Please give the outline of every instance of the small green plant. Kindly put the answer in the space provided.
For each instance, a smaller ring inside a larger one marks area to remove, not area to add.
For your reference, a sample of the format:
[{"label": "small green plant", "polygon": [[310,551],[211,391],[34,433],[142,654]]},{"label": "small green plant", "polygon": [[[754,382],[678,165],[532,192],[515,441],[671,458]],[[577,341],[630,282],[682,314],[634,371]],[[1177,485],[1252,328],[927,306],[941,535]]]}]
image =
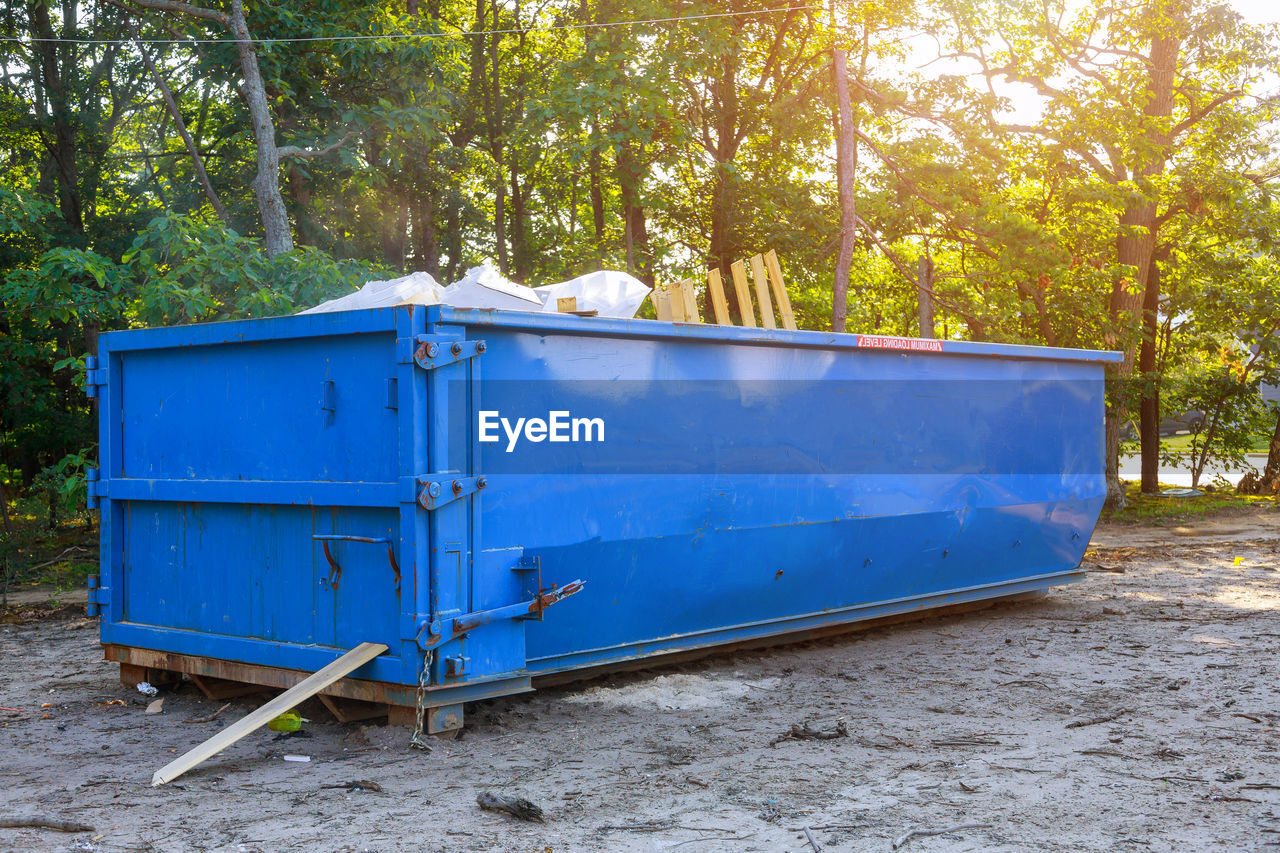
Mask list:
[{"label": "small green plant", "polygon": [[87,503],[87,469],[94,466],[88,462],[84,453],[74,453],[65,456],[55,464],[46,467],[37,475],[33,483],[32,491],[44,495],[47,507],[47,526],[51,530],[57,527],[61,519],[75,515]]},{"label": "small green plant", "polygon": [[1250,468],[1244,456],[1253,449],[1256,439],[1267,427],[1267,410],[1259,390],[1259,377],[1250,375],[1224,353],[1218,362],[1201,365],[1178,378],[1171,396],[1172,410],[1200,412],[1204,415],[1192,422],[1186,444],[1186,455],[1162,446],[1162,462],[1171,465],[1187,464],[1192,474],[1192,488],[1198,487],[1206,470],[1215,462],[1228,470],[1246,471]]}]

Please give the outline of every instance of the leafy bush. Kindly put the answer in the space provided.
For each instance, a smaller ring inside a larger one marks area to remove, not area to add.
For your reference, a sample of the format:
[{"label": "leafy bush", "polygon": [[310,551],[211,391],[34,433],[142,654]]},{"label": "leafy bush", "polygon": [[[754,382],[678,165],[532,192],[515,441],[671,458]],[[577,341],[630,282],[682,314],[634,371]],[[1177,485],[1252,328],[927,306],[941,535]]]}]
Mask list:
[{"label": "leafy bush", "polygon": [[82,393],[86,353],[98,330],[280,315],[290,313],[355,289],[370,279],[386,276],[387,270],[366,262],[336,260],[319,249],[303,247],[270,259],[258,241],[241,236],[215,219],[168,213],[151,220],[118,261],[92,251],[62,246],[43,250],[38,221],[48,210],[11,191],[0,189],[0,253],[16,255],[19,242],[32,250],[21,263],[15,263],[0,280],[0,402],[0,462],[18,470],[30,496],[47,498],[50,528],[83,504],[84,451],[94,436],[92,410]]},{"label": "leafy bush", "polygon": [[[1250,468],[1244,456],[1251,450],[1254,438],[1268,428],[1269,412],[1260,392],[1260,378],[1250,375],[1225,355],[1216,362],[1198,364],[1188,369],[1173,381],[1171,391],[1164,401],[1167,411],[1195,411],[1203,413],[1203,418],[1192,422],[1190,433],[1190,465],[1193,487],[1198,487],[1201,477],[1211,463],[1219,463],[1228,470],[1245,470]],[[1164,453],[1161,458],[1165,463],[1176,465],[1184,461],[1179,453]]]},{"label": "leafy bush", "polygon": [[258,241],[242,236],[216,220],[210,221],[191,216],[169,213],[153,220],[138,236],[122,259],[131,281],[130,314],[145,326],[287,314],[350,291],[385,272],[373,264],[357,261],[339,261],[314,247],[302,247],[270,259]]},{"label": "leafy bush", "polygon": [[87,460],[85,453],[73,453],[65,456],[56,463],[43,469],[33,483],[32,491],[44,494],[48,509],[48,526],[51,530],[57,526],[61,517],[73,515],[83,507],[87,500],[87,469],[95,467],[95,463]]}]

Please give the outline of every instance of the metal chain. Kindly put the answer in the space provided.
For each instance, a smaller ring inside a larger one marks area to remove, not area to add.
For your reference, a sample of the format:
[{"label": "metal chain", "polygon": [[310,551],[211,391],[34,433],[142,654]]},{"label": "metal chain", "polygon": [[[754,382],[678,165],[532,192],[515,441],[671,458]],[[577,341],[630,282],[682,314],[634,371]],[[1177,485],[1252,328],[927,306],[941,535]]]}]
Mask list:
[{"label": "metal chain", "polygon": [[434,649],[430,649],[423,652],[423,663],[419,675],[416,696],[416,725],[410,740],[410,747],[429,752],[432,749],[425,736],[425,716],[426,712],[425,703],[427,685],[430,678],[430,671],[434,657]]}]

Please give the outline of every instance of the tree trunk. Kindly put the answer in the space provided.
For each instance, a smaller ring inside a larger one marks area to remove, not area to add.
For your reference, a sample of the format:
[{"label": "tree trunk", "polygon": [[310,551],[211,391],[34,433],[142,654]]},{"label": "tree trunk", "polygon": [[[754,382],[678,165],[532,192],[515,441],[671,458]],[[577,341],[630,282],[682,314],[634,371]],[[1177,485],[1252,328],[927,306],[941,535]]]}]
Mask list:
[{"label": "tree trunk", "polygon": [[504,150],[502,104],[499,53],[500,36],[497,32],[498,16],[498,6],[495,0],[491,4],[493,27],[489,45],[491,72],[491,87],[487,105],[489,109],[489,136],[490,148],[495,166],[494,231],[496,255],[500,271],[507,276],[510,271],[506,227],[506,177],[504,173]]},{"label": "tree trunk", "polygon": [[[597,263],[602,263],[605,225],[605,208],[602,181],[602,169],[600,148],[597,144],[593,144],[588,158],[589,188]],[[593,126],[593,137],[596,130]]]},{"label": "tree trunk", "polygon": [[237,43],[244,80],[243,93],[250,115],[256,146],[257,173],[252,185],[259,214],[263,226],[265,247],[270,258],[293,249],[292,233],[279,181],[279,155],[272,116],[252,39],[247,26],[242,0],[231,0],[228,25]]},{"label": "tree trunk", "polygon": [[214,190],[206,171],[204,162],[191,135],[188,131],[180,111],[166,82],[159,72],[145,48],[138,32],[132,23],[126,19],[125,25],[129,31],[144,64],[155,81],[178,133],[184,144],[192,161],[197,180],[219,219],[224,224],[229,224],[228,214]]},{"label": "tree trunk", "polygon": [[307,179],[297,167],[295,163],[290,163],[286,171],[286,177],[296,216],[297,228],[296,242],[300,245],[317,245],[323,230],[315,221],[311,213],[312,198]]},{"label": "tree trunk", "polygon": [[457,280],[461,277],[463,270],[462,248],[463,244],[462,233],[462,203],[457,193],[452,191],[447,200],[447,213],[445,221],[445,239],[448,258],[448,265],[445,269],[445,280],[442,284],[450,283]]},{"label": "tree trunk", "polygon": [[76,129],[73,123],[73,115],[63,71],[70,66],[64,63],[60,68],[58,52],[61,46],[53,40],[57,39],[49,15],[49,4],[42,2],[30,2],[28,8],[32,36],[37,39],[31,47],[35,60],[34,77],[39,77],[39,84],[48,100],[50,138],[46,142],[57,187],[60,214],[69,231],[78,237],[84,234],[84,223],[77,160]]},{"label": "tree trunk", "polygon": [[1139,411],[1140,419],[1141,467],[1141,491],[1145,494],[1155,494],[1159,489],[1160,436],[1159,432],[1160,410],[1160,388],[1161,378],[1156,371],[1157,357],[1157,337],[1160,279],[1158,263],[1153,259],[1149,267],[1143,296],[1142,335],[1138,359],[1138,370],[1143,382]]},{"label": "tree trunk", "polygon": [[719,268],[725,276],[729,275],[731,265],[735,259],[736,249],[731,236],[732,214],[734,191],[727,162],[719,161],[714,165],[715,171],[713,178],[710,244],[710,266]]},{"label": "tree trunk", "polygon": [[927,339],[932,339],[936,337],[934,329],[932,288],[933,284],[933,263],[931,258],[927,253],[920,256],[918,264],[918,275],[917,288],[919,337]]},{"label": "tree trunk", "polygon": [[[1131,200],[1119,220],[1119,234],[1116,247],[1118,265],[1133,269],[1132,278],[1123,275],[1114,282],[1108,310],[1114,331],[1112,345],[1122,346],[1126,357],[1114,374],[1122,383],[1132,377],[1138,336],[1132,333],[1142,328],[1138,315],[1152,262],[1158,229],[1157,208],[1153,191],[1148,189],[1142,196]],[[1167,36],[1153,39],[1146,87],[1134,101],[1143,102],[1145,144],[1136,156],[1132,175],[1141,184],[1163,173],[1168,155],[1168,139],[1162,124],[1172,112],[1175,71],[1181,40]],[[1122,507],[1126,501],[1118,472],[1121,425],[1129,416],[1125,399],[1112,399],[1107,410],[1106,438],[1107,506]]]},{"label": "tree trunk", "polygon": [[513,156],[509,158],[511,200],[509,222],[509,237],[514,274],[520,281],[525,281],[532,272],[528,250],[527,231],[527,203],[529,192],[528,187],[521,184],[517,158]]},{"label": "tree trunk", "polygon": [[0,481],[0,520],[3,524],[3,530],[6,535],[12,535],[13,529],[7,504],[7,498],[2,481]]},{"label": "tree trunk", "polygon": [[418,268],[429,273],[439,281],[440,275],[440,257],[439,238],[435,220],[435,190],[422,191],[417,198],[418,204],[415,212],[414,233],[416,250],[415,254],[416,264]]},{"label": "tree trunk", "polygon": [[1280,495],[1280,407],[1277,407],[1277,415],[1276,424],[1269,442],[1268,458],[1260,479],[1258,494],[1265,494]]},{"label": "tree trunk", "polygon": [[833,283],[832,330],[838,333],[846,332],[847,327],[848,290],[850,271],[856,240],[856,212],[854,191],[856,147],[850,94],[847,76],[848,72],[846,51],[837,49],[833,53],[833,71],[838,103],[839,119],[837,142],[841,236]]},{"label": "tree trunk", "polygon": [[383,259],[387,266],[402,272],[405,267],[408,233],[409,211],[407,202],[399,196],[393,196],[391,210],[382,219],[382,241]]},{"label": "tree trunk", "polygon": [[[711,92],[714,109],[715,144],[710,152],[714,160],[714,168],[712,192],[709,265],[720,269],[726,282],[731,275],[731,266],[740,250],[734,231],[734,212],[736,204],[737,183],[730,165],[735,159],[740,143],[738,136],[739,124],[739,106],[737,78],[739,47],[735,44],[723,58],[720,73],[712,83]],[[741,323],[736,300],[730,300],[730,315]],[[706,316],[712,316],[708,292],[705,309]]]},{"label": "tree trunk", "polygon": [[641,198],[644,171],[632,143],[626,142],[617,147],[617,172],[622,205],[628,271],[650,286],[654,284],[653,266],[647,231],[647,226]]},{"label": "tree trunk", "polygon": [[[390,204],[384,204],[378,224],[378,235],[383,260],[386,265],[397,270],[403,270],[405,258],[408,222],[407,204],[401,196],[392,190],[388,190]],[[382,169],[382,156],[385,149],[385,138],[379,131],[370,131],[366,143],[366,158],[377,169]]]}]

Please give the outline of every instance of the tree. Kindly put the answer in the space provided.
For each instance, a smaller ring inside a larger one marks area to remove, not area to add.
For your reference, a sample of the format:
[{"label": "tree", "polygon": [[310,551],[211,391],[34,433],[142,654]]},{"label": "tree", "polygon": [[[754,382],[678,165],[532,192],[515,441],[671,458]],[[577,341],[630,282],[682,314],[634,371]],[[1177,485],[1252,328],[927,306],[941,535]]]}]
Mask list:
[{"label": "tree", "polygon": [[[1108,327],[1104,342],[1126,353],[1117,375],[1121,389],[1136,370],[1152,369],[1161,275],[1157,256],[1162,228],[1188,211],[1187,200],[1197,188],[1178,179],[1194,172],[1185,165],[1251,145],[1259,122],[1244,103],[1277,55],[1274,33],[1247,25],[1230,9],[1198,0],[1151,0],[1131,6],[1068,7],[1062,2],[1045,5],[1027,0],[1011,0],[984,7],[951,7],[962,56],[976,62],[986,79],[1030,86],[1045,100],[1044,115],[1039,125],[1017,124],[1002,120],[994,108],[987,113],[991,131],[1039,139],[1043,155],[1088,169],[1115,216],[1111,237],[1110,286],[1105,298]],[[1108,497],[1111,503],[1124,500],[1118,476],[1119,436],[1130,402],[1124,393],[1113,393],[1108,407],[1107,434]],[[1157,398],[1140,388],[1145,490],[1154,490],[1159,448]],[[990,54],[985,45],[998,38],[1003,46]]]},{"label": "tree", "polygon": [[280,164],[283,159],[318,157],[336,150],[350,139],[350,133],[328,146],[317,149],[278,145],[274,120],[264,84],[255,43],[247,22],[242,0],[229,0],[230,13],[172,0],[131,0],[135,5],[143,8],[188,16],[220,24],[232,37],[236,44],[242,77],[241,94],[248,108],[257,154],[257,175],[252,183],[268,255],[273,257],[293,249],[293,235],[280,185]]}]

